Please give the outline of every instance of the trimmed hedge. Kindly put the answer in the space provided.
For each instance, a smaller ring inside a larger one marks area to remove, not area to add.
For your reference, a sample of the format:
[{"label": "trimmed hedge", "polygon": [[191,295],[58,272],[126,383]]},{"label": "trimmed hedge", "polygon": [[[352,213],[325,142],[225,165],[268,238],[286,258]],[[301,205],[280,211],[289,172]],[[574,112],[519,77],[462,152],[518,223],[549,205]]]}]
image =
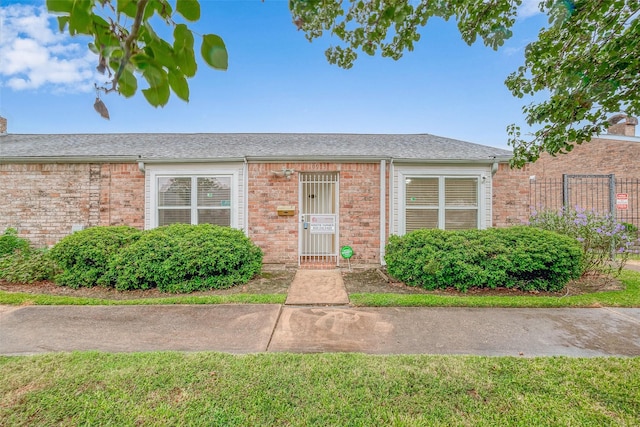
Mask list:
[{"label": "trimmed hedge", "polygon": [[62,268],[62,273],[55,277],[56,283],[74,288],[108,284],[105,275],[110,261],[122,248],[139,238],[142,232],[135,228],[127,226],[96,226],[70,234],[59,241],[51,250],[49,255]]},{"label": "trimmed hedge", "polygon": [[188,292],[207,289],[222,289],[247,282],[261,271],[263,253],[241,230],[207,224],[198,225],[175,224],[146,231],[137,240],[121,250],[110,262],[108,277],[111,284],[119,290],[146,289],[157,287],[160,291],[171,292]]},{"label": "trimmed hedge", "polygon": [[582,248],[575,239],[553,232],[526,226],[517,226],[508,228],[494,228],[483,230],[450,231],[429,229],[418,230],[402,236],[391,236],[387,245],[385,259],[389,274],[408,285],[425,288],[429,290],[452,287],[464,292],[473,287],[484,287],[493,288],[502,287],[526,290],[555,291],[561,290],[569,280],[580,277],[582,270]]}]

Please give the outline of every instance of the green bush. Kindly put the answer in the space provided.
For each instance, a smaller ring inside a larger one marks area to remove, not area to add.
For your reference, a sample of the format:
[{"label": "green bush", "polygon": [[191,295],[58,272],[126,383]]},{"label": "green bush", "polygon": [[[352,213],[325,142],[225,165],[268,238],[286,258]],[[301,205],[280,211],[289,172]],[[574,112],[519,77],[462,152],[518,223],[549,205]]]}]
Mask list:
[{"label": "green bush", "polygon": [[50,251],[51,258],[56,261],[63,272],[55,277],[56,283],[74,288],[101,285],[109,280],[105,278],[110,260],[125,246],[138,239],[142,231],[128,226],[97,226],[76,232],[63,238]]},{"label": "green bush", "polygon": [[49,251],[45,249],[35,249],[28,247],[29,248],[17,250],[10,254],[0,257],[0,278],[12,283],[31,283],[44,280],[51,280],[59,273],[59,269],[55,261],[53,261],[49,255]]},{"label": "green bush", "polygon": [[28,240],[17,236],[17,230],[8,227],[0,238],[0,278],[13,283],[32,283],[36,281],[52,279],[58,271],[56,263],[49,257],[47,249],[37,249],[33,248]]},{"label": "green bush", "polygon": [[30,246],[29,241],[23,238],[18,237],[16,229],[12,228],[7,228],[4,232],[0,237],[0,257],[11,254],[17,250],[27,250]]},{"label": "green bush", "polygon": [[452,287],[463,292],[473,287],[484,287],[493,288],[502,287],[526,290],[557,291],[563,288],[570,279],[579,277],[582,271],[582,252],[577,240],[552,232],[524,226],[481,230],[448,231],[428,229],[418,230],[403,236],[391,236],[387,245],[385,259],[389,274],[409,285],[431,290]]},{"label": "green bush", "polygon": [[189,292],[206,289],[222,289],[246,282],[261,271],[262,259],[262,251],[245,236],[240,230],[206,224],[198,225],[174,224],[143,232],[141,238],[125,248],[111,261],[109,277],[118,290],[145,289],[157,287],[160,291],[171,292]]},{"label": "green bush", "polygon": [[576,239],[582,247],[583,253],[584,274],[594,273],[605,274],[619,273],[624,266],[633,246],[637,244],[637,227],[632,224],[618,222],[614,215],[607,213],[603,214],[578,207],[574,208],[563,208],[557,211],[553,210],[545,210],[533,213],[529,220],[531,226],[546,230],[553,231]]}]

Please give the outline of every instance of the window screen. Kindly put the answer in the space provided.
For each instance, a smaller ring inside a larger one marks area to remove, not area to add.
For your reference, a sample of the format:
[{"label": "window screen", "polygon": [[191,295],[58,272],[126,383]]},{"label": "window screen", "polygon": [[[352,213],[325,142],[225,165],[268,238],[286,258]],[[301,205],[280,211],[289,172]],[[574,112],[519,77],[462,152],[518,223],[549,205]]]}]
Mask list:
[{"label": "window screen", "polygon": [[158,180],[159,195],[158,193],[158,207],[189,207],[191,204],[191,178],[173,178],[161,177]]},{"label": "window screen", "polygon": [[478,228],[478,210],[479,202],[478,177],[440,177],[411,177],[405,179],[405,232],[409,232],[423,228],[440,228],[454,230]]},{"label": "window screen", "polygon": [[225,226],[231,226],[231,211],[232,205],[231,194],[231,177],[227,176],[215,177],[188,176],[184,177],[158,177],[157,211],[158,219],[158,227],[175,223],[200,224],[207,223]]},{"label": "window screen", "polygon": [[198,185],[198,207],[229,207],[231,198],[230,179],[229,177],[210,178],[211,177],[197,177]]},{"label": "window screen", "polygon": [[476,178],[445,178],[445,204],[447,207],[452,206],[470,206],[477,207],[478,199],[478,187]]},{"label": "window screen", "polygon": [[439,194],[439,178],[408,178],[406,181],[406,200],[407,206],[438,206]]},{"label": "window screen", "polygon": [[405,180],[406,188],[406,214],[405,218],[406,232],[424,228],[438,228],[439,181],[437,177],[432,178],[409,178]]}]

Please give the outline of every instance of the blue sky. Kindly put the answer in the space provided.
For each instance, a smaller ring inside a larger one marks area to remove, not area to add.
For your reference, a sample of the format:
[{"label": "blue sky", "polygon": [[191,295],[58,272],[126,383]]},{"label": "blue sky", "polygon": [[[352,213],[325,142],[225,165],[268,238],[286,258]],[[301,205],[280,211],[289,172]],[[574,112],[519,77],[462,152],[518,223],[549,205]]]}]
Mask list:
[{"label": "blue sky", "polygon": [[531,100],[513,98],[504,85],[504,79],[522,63],[524,49],[545,23],[545,17],[534,12],[538,1],[526,1],[512,38],[497,52],[478,42],[469,48],[461,39],[454,22],[430,21],[415,49],[398,61],[361,54],[352,69],[344,70],[326,62],[324,50],[336,41],[328,37],[309,43],[293,24],[286,0],[202,0],[202,19],[192,26],[197,32],[218,34],[224,39],[230,58],[227,72],[216,71],[200,62],[197,75],[190,80],[190,103],[185,103],[173,95],[168,105],[157,109],[147,104],[141,92],[128,99],[112,94],[101,96],[112,116],[108,122],[93,110],[95,95],[93,84],[105,80],[94,71],[98,59],[86,49],[88,39],[71,38],[57,31],[57,23],[43,8],[44,0],[2,1],[0,12],[0,115],[8,119],[8,132],[15,133],[264,132],[363,133],[428,133],[507,149],[506,126],[512,123],[524,124],[520,108]]}]

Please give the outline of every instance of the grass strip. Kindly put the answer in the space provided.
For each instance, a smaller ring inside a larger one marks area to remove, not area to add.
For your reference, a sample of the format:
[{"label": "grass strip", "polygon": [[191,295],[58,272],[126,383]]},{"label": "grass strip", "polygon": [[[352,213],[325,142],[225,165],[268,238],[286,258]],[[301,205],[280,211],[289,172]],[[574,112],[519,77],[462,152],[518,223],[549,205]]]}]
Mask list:
[{"label": "grass strip", "polygon": [[197,296],[177,296],[154,298],[128,299],[105,299],[50,295],[23,293],[16,293],[0,291],[0,304],[7,305],[162,305],[185,304],[283,304],[286,299],[286,294],[243,294],[221,295]]},{"label": "grass strip", "polygon": [[[640,272],[624,270],[620,277],[624,290],[592,293],[565,297],[537,296],[480,296],[460,294],[456,295],[374,293],[353,293],[349,295],[352,305],[362,307],[470,307],[545,308],[598,307],[640,307]],[[7,305],[156,305],[179,304],[284,304],[287,294],[240,294],[199,296],[179,295],[157,298],[125,299],[118,300],[32,294],[28,293],[16,293],[0,291],[0,304]]]},{"label": "grass strip", "polygon": [[529,358],[462,356],[378,356],[358,354],[262,354],[235,355],[212,353],[154,353],[110,354],[94,351],[21,357],[0,357],[0,419],[2,424],[14,426],[47,425],[133,425],[290,426],[326,425],[476,426],[640,425],[640,403],[636,392],[640,384],[640,358]]},{"label": "grass strip", "polygon": [[485,296],[463,295],[403,294],[379,293],[362,293],[350,294],[350,300],[353,305],[365,307],[469,307],[542,308],[600,307],[640,307],[640,272],[624,270],[619,278],[624,286],[624,290],[605,292],[590,293],[580,295],[560,297],[542,296]]}]

